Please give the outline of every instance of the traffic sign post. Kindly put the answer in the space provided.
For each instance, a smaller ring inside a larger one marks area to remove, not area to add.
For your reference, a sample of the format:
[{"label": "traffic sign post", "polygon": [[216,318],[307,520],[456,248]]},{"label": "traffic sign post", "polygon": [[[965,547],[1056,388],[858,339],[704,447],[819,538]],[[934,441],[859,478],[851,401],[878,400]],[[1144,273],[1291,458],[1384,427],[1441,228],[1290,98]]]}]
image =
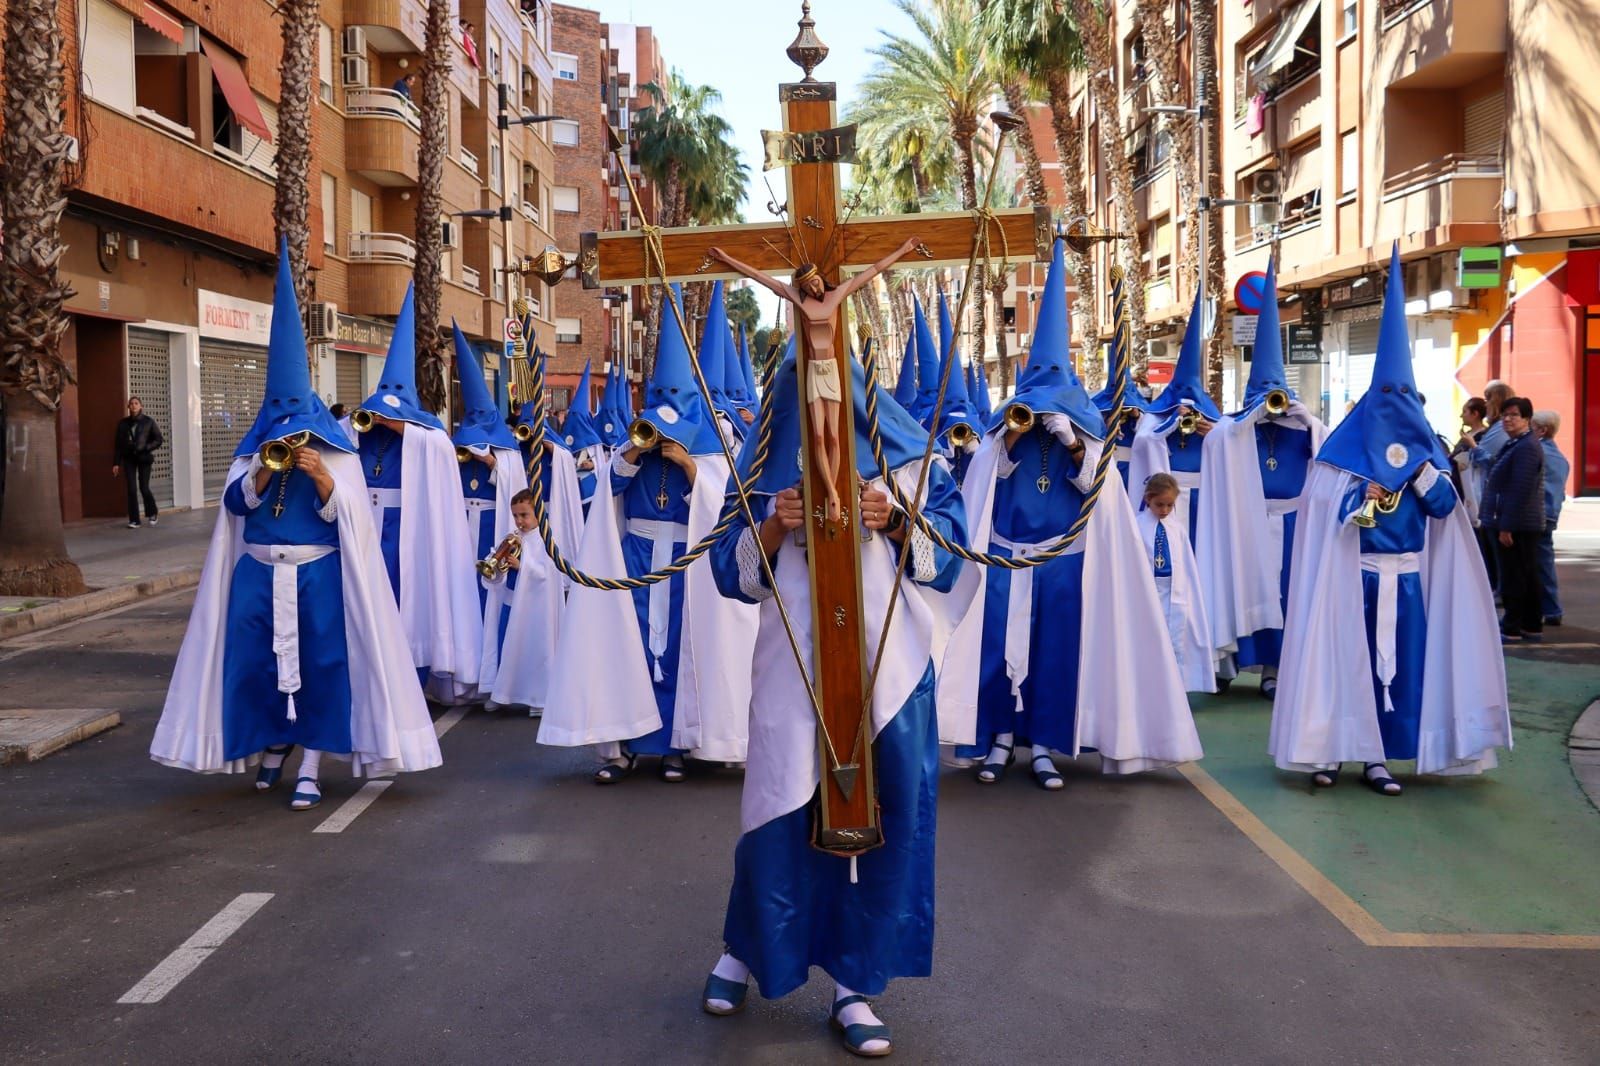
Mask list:
[{"label": "traffic sign post", "polygon": [[1259,314],[1265,302],[1267,275],[1261,271],[1250,271],[1241,276],[1235,286],[1234,299],[1240,314],[1252,316]]}]

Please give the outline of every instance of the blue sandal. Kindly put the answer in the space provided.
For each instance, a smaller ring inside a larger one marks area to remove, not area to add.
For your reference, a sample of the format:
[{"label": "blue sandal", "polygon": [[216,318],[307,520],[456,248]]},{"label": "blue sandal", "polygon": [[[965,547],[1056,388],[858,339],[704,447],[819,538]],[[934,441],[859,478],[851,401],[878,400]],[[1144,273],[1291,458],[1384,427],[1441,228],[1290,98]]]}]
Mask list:
[{"label": "blue sandal", "polygon": [[[845,1024],[840,1021],[839,1014],[842,1008],[858,1003],[868,1003],[867,997],[860,995],[851,995],[835,1001],[830,1012],[830,1025],[841,1034],[845,1048],[853,1054],[862,1057],[882,1057],[890,1055],[893,1049],[889,1027],[883,1025]],[[863,1046],[872,1040],[882,1040],[886,1045],[880,1049],[868,1050]]]},{"label": "blue sandal", "polygon": [[[311,810],[320,805],[322,798],[318,781],[313,777],[302,776],[296,780],[296,790],[291,798],[290,810],[301,811]],[[309,783],[318,788],[318,792],[302,792],[299,787],[302,783]]]},{"label": "blue sandal", "polygon": [[637,759],[637,755],[631,754],[626,755],[624,763],[607,762],[597,769],[593,776],[594,783],[598,785],[607,785],[616,783],[628,776],[634,771]]},{"label": "blue sandal", "polygon": [[985,761],[980,764],[976,776],[977,782],[981,784],[994,784],[999,782],[1003,777],[1007,768],[1015,759],[1014,750],[1012,746],[1001,744],[995,744],[992,748],[1002,750],[1007,754],[1004,762],[995,762]]},{"label": "blue sandal", "polygon": [[[1051,756],[1047,754],[1038,754],[1033,757],[1030,768],[1037,784],[1043,789],[1050,791],[1057,791],[1063,789],[1065,784],[1064,778],[1057,770]],[[1047,769],[1041,770],[1039,764],[1042,759]]]},{"label": "blue sandal", "polygon": [[285,758],[277,767],[271,768],[267,767],[264,762],[258,769],[255,786],[258,791],[268,791],[272,789],[279,783],[287,757],[293,751],[293,744],[275,747],[271,746],[264,749],[264,754],[276,756],[281,755]]},{"label": "blue sandal", "polygon": [[[706,1013],[718,1016],[728,1016],[739,1012],[744,1008],[749,984],[729,980],[712,973],[707,976],[702,999],[702,1008]],[[713,1005],[713,1001],[721,1001],[731,1005],[726,1009]]]}]

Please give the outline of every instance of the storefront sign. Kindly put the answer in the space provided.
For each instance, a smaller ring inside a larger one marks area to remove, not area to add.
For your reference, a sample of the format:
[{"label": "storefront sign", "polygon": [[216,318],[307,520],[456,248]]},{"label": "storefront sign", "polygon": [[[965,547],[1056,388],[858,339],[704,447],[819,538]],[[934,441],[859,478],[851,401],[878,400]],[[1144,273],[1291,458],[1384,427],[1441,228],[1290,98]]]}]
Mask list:
[{"label": "storefront sign", "polygon": [[1382,272],[1372,271],[1355,278],[1341,280],[1328,285],[1324,290],[1323,306],[1332,309],[1337,309],[1361,306],[1381,301],[1384,288]]},{"label": "storefront sign", "polygon": [[260,346],[268,345],[270,338],[271,305],[202,289],[198,293],[198,323],[201,336]]},{"label": "storefront sign", "polygon": [[1458,267],[1458,284],[1461,289],[1498,289],[1501,284],[1502,262],[1502,250],[1498,247],[1464,247],[1459,250]]},{"label": "storefront sign", "polygon": [[1146,380],[1150,385],[1171,383],[1175,370],[1175,362],[1152,360],[1147,365],[1147,371]]},{"label": "storefront sign", "polygon": [[1321,362],[1321,350],[1322,340],[1320,323],[1312,324],[1301,323],[1289,326],[1287,351],[1289,364],[1316,364]]},{"label": "storefront sign", "polygon": [[1237,347],[1254,345],[1257,328],[1258,316],[1253,313],[1237,313],[1232,316],[1232,344]]},{"label": "storefront sign", "polygon": [[394,335],[394,328],[391,323],[339,314],[337,320],[336,349],[381,355],[386,354]]}]

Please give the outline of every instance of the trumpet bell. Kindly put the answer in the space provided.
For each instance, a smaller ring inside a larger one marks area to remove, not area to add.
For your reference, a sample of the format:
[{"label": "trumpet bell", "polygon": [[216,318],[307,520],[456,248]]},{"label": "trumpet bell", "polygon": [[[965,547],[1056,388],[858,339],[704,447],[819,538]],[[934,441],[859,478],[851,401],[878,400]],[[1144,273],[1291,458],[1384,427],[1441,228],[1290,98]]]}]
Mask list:
[{"label": "trumpet bell", "polygon": [[1031,408],[1025,404],[1015,403],[1007,407],[1005,413],[1005,425],[1008,430],[1014,432],[1025,432],[1031,429],[1035,421],[1035,415]]},{"label": "trumpet bell", "polygon": [[471,461],[474,457],[472,453],[468,448],[458,446],[455,450],[456,457],[459,463],[463,465]]},{"label": "trumpet bell", "polygon": [[1198,430],[1199,416],[1193,412],[1189,412],[1180,416],[1177,427],[1180,434],[1187,436],[1193,434]]},{"label": "trumpet bell", "polygon": [[535,434],[534,428],[526,423],[518,423],[513,430],[513,434],[516,440],[520,443],[526,443],[532,440]]},{"label": "trumpet bell", "polygon": [[370,431],[375,424],[374,416],[371,411],[364,409],[358,409],[351,415],[351,425],[357,432],[364,433]]},{"label": "trumpet bell", "polygon": [[1369,529],[1377,526],[1377,501],[1368,499],[1364,501],[1351,518],[1351,522],[1358,527]]},{"label": "trumpet bell", "polygon": [[487,579],[493,579],[498,572],[498,567],[492,558],[486,558],[478,561],[475,565],[477,572],[483,577]]},{"label": "trumpet bell", "polygon": [[632,446],[641,450],[649,450],[657,447],[660,442],[660,432],[657,426],[646,419],[641,418],[635,420],[628,428],[628,437]]},{"label": "trumpet bell", "polygon": [[1290,399],[1286,390],[1274,389],[1267,393],[1264,402],[1265,411],[1270,416],[1281,416],[1289,410]]},{"label": "trumpet bell", "polygon": [[976,434],[970,426],[964,423],[958,423],[947,432],[947,439],[952,446],[958,448],[964,448],[975,439]]},{"label": "trumpet bell", "polygon": [[261,464],[275,473],[284,471],[293,467],[296,453],[309,442],[310,435],[309,431],[302,431],[283,438],[268,441],[258,450]]}]

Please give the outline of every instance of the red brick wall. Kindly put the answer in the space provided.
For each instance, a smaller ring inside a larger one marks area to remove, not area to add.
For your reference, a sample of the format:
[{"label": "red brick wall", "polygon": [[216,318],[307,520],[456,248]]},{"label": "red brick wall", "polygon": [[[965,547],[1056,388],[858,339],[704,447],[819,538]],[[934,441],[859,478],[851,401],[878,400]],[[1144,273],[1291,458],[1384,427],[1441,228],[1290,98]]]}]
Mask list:
[{"label": "red brick wall", "polygon": [[[552,51],[578,56],[578,82],[554,78],[552,90],[554,112],[579,121],[579,143],[577,147],[553,146],[555,169],[552,185],[578,188],[579,212],[553,211],[552,232],[561,250],[574,255],[579,247],[579,233],[605,230],[605,191],[602,185],[606,140],[604,107],[601,96],[602,26],[597,12],[560,5],[552,5]],[[596,291],[584,290],[579,282],[570,279],[554,288],[555,316],[577,318],[582,324],[582,344],[556,344],[551,369],[556,374],[579,373],[586,358],[602,362],[609,329],[609,316]]]}]

